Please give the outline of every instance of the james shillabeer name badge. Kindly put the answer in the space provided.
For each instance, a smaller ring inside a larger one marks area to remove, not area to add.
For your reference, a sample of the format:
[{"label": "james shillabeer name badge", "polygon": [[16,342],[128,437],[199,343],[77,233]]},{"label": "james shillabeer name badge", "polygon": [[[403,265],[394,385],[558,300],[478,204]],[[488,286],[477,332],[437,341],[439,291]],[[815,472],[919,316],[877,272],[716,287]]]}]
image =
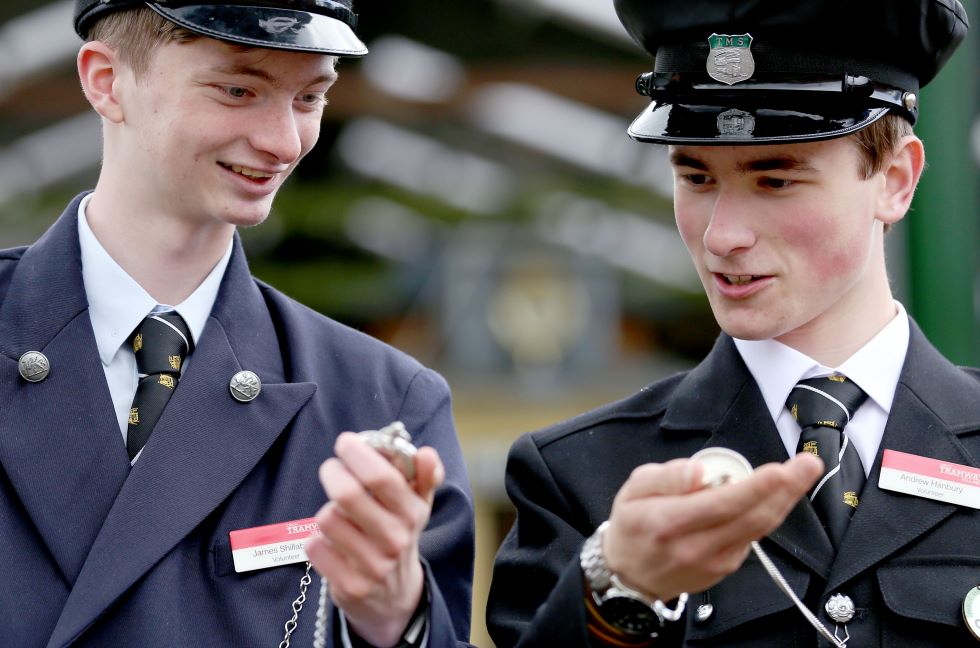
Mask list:
[{"label": "james shillabeer name badge", "polygon": [[963,506],[980,509],[980,469],[973,467],[886,449],[883,453],[882,466],[878,484],[880,488]]},{"label": "james shillabeer name badge", "polygon": [[298,520],[233,531],[229,534],[235,569],[239,573],[254,570],[285,565],[307,561],[305,541],[320,530],[313,518]]}]

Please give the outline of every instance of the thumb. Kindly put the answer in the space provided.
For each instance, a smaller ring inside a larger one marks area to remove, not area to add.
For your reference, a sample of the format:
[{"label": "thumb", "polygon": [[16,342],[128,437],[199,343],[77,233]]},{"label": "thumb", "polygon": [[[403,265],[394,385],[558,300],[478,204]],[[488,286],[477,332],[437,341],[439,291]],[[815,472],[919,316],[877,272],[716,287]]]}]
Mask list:
[{"label": "thumb", "polygon": [[445,480],[445,470],[437,451],[433,448],[427,446],[419,449],[415,459],[416,474],[415,485],[415,490],[422,498],[427,500],[431,503],[436,488]]}]

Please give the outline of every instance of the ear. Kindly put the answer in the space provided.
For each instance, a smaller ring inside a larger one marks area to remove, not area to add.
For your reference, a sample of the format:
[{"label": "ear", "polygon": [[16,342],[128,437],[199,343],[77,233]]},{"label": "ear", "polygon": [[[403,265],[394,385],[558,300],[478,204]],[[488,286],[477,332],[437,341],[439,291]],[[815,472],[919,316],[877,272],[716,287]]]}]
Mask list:
[{"label": "ear", "polygon": [[96,112],[104,118],[114,123],[120,123],[123,119],[123,110],[117,94],[116,82],[122,69],[115,51],[103,42],[91,41],[82,45],[77,57],[77,69],[84,94]]},{"label": "ear", "polygon": [[922,142],[913,134],[901,139],[881,172],[884,180],[883,187],[878,199],[877,219],[886,224],[894,224],[901,220],[909,209],[915,190],[925,164],[924,149]]}]

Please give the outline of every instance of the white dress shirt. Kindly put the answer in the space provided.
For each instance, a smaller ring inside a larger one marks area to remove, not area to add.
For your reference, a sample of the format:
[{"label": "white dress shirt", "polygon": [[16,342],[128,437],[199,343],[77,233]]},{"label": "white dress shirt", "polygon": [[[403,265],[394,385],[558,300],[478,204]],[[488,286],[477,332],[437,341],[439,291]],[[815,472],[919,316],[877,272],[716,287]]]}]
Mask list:
[{"label": "white dress shirt", "polygon": [[878,334],[838,367],[828,367],[786,345],[772,339],[756,341],[734,339],[736,347],[758,385],[789,456],[795,456],[801,430],[786,406],[786,401],[792,389],[799,380],[839,373],[845,375],[867,393],[869,397],[846,426],[845,433],[856,450],[868,476],[878,451],[908,347],[909,335],[909,323],[906,311],[900,303],[895,302],[898,313]]},{"label": "white dress shirt", "polygon": [[[129,413],[138,383],[135,355],[127,340],[138,324],[151,312],[176,311],[186,322],[196,346],[209,316],[232,251],[231,241],[222,258],[193,293],[179,305],[161,305],[115,262],[98,240],[88,225],[85,212],[91,197],[90,193],[79,205],[78,225],[83,281],[89,308],[89,313],[96,341],[124,444],[127,438]],[[182,372],[192,360],[192,356],[183,364]]]}]

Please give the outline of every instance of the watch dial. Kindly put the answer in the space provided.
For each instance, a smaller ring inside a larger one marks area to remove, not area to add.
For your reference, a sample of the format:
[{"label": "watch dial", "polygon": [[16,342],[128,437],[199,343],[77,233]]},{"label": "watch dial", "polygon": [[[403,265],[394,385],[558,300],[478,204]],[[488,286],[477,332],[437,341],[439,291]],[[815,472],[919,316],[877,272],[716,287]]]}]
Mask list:
[{"label": "watch dial", "polygon": [[622,597],[614,597],[604,601],[601,606],[602,616],[621,631],[629,634],[649,636],[656,631],[659,625],[658,619],[652,609],[643,603],[634,599]]}]

